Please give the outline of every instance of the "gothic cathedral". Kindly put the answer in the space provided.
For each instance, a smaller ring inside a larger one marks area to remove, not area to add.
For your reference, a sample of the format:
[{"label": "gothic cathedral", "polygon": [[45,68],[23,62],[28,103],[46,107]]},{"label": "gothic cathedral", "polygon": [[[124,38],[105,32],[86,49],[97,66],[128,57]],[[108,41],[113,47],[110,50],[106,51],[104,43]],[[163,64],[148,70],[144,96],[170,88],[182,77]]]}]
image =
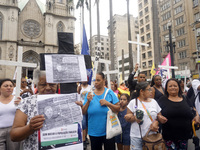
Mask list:
[{"label": "gothic cathedral", "polygon": [[[57,53],[58,47],[57,32],[67,32],[74,33],[75,21],[73,3],[71,0],[47,0],[46,4],[44,4],[39,0],[0,0],[0,60],[4,60],[17,61],[17,56],[18,46],[23,46],[23,62],[28,62],[35,63],[39,64],[39,53]],[[15,71],[16,67],[12,66],[6,66],[0,65],[0,78],[13,78]],[[23,68],[23,76],[33,77],[32,76],[33,69],[29,68]]]}]

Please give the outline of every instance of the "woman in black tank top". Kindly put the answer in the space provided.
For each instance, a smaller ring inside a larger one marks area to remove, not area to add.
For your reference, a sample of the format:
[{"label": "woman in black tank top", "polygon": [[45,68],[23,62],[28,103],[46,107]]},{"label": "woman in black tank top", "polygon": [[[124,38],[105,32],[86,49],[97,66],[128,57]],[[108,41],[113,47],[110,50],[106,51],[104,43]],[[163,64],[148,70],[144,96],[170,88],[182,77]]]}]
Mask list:
[{"label": "woman in black tank top", "polygon": [[157,101],[160,97],[164,95],[164,90],[162,86],[162,81],[161,83],[162,80],[160,75],[154,75],[152,79],[151,85],[152,91],[152,98],[153,98]]}]

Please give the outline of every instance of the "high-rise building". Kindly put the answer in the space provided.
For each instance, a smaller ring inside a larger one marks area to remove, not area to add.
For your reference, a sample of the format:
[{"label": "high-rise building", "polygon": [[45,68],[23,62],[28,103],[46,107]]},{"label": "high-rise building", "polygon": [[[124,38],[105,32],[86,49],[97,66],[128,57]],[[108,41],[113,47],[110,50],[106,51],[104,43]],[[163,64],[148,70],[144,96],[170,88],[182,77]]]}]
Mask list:
[{"label": "high-rise building", "polygon": [[[195,41],[193,37],[192,39],[193,44],[194,42],[195,48],[195,49],[191,51],[192,61],[194,62],[195,59],[195,62],[199,61],[200,51],[200,4],[199,0],[193,0],[192,6],[193,10],[193,23],[192,25],[194,33],[194,36],[196,36]],[[199,77],[200,64],[195,63],[197,64],[195,65],[193,65],[195,69],[196,70],[192,70],[193,79],[194,78],[199,78],[200,76]],[[196,31],[196,35],[195,33]]]},{"label": "high-rise building", "polygon": [[[114,57],[114,62],[115,62],[114,66],[115,70],[119,69],[119,74],[123,73],[122,72],[122,50],[124,50],[125,60],[124,74],[124,78],[125,80],[128,79],[129,71],[129,60],[128,53],[129,55],[128,37],[128,29],[127,18],[127,14],[123,15],[114,15],[113,18],[113,30],[114,52],[114,56],[109,55],[111,56],[109,57]],[[139,34],[138,27],[138,19],[130,15],[130,19],[131,35],[131,40],[133,41],[137,41],[137,36],[135,35]],[[132,45],[133,59],[133,64],[137,63],[136,62],[136,45]],[[110,38],[110,21],[108,21],[108,34]]]},{"label": "high-rise building", "polygon": [[143,43],[149,44],[149,47],[141,46],[141,61],[140,63],[141,71],[145,72],[145,73],[147,76],[147,78],[150,78],[150,73],[153,63],[154,62],[156,66],[161,62],[160,55],[160,47],[159,28],[158,9],[157,5],[158,6],[157,0],[138,0],[138,9],[139,13],[138,18],[139,25],[140,41]]},{"label": "high-rise building", "polygon": [[[110,47],[109,38],[108,36],[100,35],[101,49],[100,47],[101,51],[101,55],[100,58],[103,59],[109,60],[109,53]],[[95,57],[95,51],[97,50],[98,46],[98,39],[97,41],[98,36],[97,35],[93,35],[92,38],[92,47],[90,48],[91,56]],[[98,66],[102,66],[100,67],[102,68],[98,67],[98,70],[99,68],[102,72],[103,71],[105,70],[105,66],[104,64],[102,64]]]},{"label": "high-rise building", "polygon": [[159,9],[160,31],[160,37],[161,41],[160,46],[160,50],[162,58],[166,57],[170,50],[169,44],[166,43],[168,42],[169,43],[169,22],[170,22],[173,45],[173,49],[176,51],[173,53],[174,57],[174,66],[178,66],[178,70],[175,70],[175,75],[181,77],[179,76],[184,76],[185,72],[185,66],[187,66],[188,72],[187,74],[195,74],[195,59],[193,54],[196,50],[195,45],[195,39],[192,22],[193,23],[194,22],[193,17],[195,14],[193,15],[192,11],[193,5],[192,1],[186,0],[159,0]]}]

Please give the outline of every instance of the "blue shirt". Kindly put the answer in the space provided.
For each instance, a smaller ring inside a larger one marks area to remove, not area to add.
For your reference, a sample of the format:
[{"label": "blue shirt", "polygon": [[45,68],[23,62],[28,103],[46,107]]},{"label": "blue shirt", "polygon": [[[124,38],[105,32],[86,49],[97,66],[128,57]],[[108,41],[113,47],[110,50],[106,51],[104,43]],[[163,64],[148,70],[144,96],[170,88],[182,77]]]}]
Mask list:
[{"label": "blue shirt", "polygon": [[[105,89],[103,94],[102,95],[98,95],[94,94],[93,100],[90,103],[87,111],[88,115],[88,134],[91,136],[99,137],[100,136],[104,136],[106,135],[106,131],[107,113],[108,109],[107,106],[101,106],[99,101],[104,98],[105,93],[107,89],[108,88],[103,88]],[[105,99],[109,102],[113,104],[115,104],[119,102],[118,98],[116,96],[112,90],[109,90],[107,94]],[[84,105],[85,105],[87,101],[87,97],[88,93],[87,93],[84,100]]]}]

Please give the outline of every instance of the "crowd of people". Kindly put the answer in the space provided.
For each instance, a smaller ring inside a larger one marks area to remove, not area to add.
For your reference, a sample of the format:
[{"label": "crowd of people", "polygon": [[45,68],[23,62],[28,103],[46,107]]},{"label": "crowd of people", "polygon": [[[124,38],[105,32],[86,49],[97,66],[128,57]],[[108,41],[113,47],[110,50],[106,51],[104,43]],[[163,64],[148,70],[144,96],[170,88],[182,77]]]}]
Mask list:
[{"label": "crowd of people", "polygon": [[[200,109],[199,93],[200,89],[200,80],[196,79],[187,83],[188,88],[185,88],[183,81],[171,78],[167,80],[164,88],[162,85],[162,79],[160,75],[154,75],[150,83],[146,81],[146,75],[142,72],[138,73],[137,81],[134,77],[138,69],[138,65],[137,63],[132,73],[130,74],[127,82],[122,82],[118,88],[117,82],[111,80],[111,90],[106,87],[106,80],[103,73],[97,73],[95,81],[95,88],[93,93],[91,93],[91,87],[86,80],[86,82],[77,83],[77,93],[79,94],[79,98],[75,103],[81,107],[83,116],[82,125],[82,138],[84,150],[86,150],[89,142],[91,146],[91,150],[102,150],[102,146],[104,146],[104,150],[115,150],[117,145],[117,150],[142,150],[143,142],[143,138],[150,128],[152,134],[159,132],[162,134],[167,150],[187,150],[188,142],[192,135],[192,121],[196,124],[200,123],[199,115]],[[53,83],[47,83],[45,71],[41,71],[37,68],[33,74],[34,86],[27,86],[27,78],[22,78],[21,81],[20,97],[15,98],[15,85],[13,81],[9,79],[3,79],[0,83],[0,150],[30,150],[30,149],[34,150],[38,149],[37,135],[37,131],[43,127],[43,123],[45,119],[44,115],[37,115],[37,95],[60,93],[60,85]],[[107,113],[110,108],[115,113],[116,113],[119,119],[122,129],[122,133],[110,139],[106,139],[106,131]],[[142,118],[137,114],[139,109],[142,114]]]}]

